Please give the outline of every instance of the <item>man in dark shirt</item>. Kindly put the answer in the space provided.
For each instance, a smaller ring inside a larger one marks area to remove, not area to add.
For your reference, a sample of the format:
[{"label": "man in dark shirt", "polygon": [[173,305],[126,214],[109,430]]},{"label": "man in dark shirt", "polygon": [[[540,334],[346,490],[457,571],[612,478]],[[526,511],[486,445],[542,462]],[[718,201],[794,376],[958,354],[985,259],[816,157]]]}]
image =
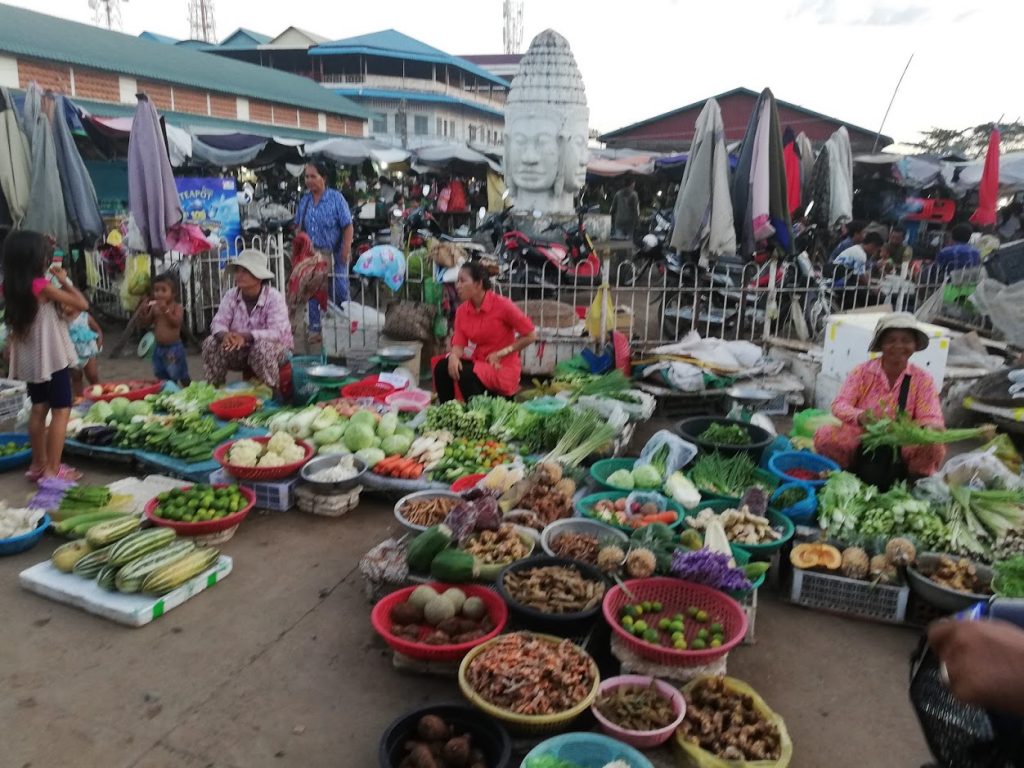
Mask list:
[{"label": "man in dark shirt", "polygon": [[639,220],[639,205],[638,196],[635,190],[635,180],[631,179],[619,190],[614,194],[610,209],[613,232],[627,239],[631,239]]},{"label": "man in dark shirt", "polygon": [[981,262],[979,251],[968,243],[973,233],[970,224],[960,223],[953,227],[951,233],[952,243],[943,248],[938,254],[935,263],[945,271],[949,271],[979,266]]},{"label": "man in dark shirt", "polygon": [[835,262],[836,258],[844,251],[854,245],[860,245],[864,239],[866,229],[866,225],[863,221],[853,220],[846,225],[846,236],[836,247],[830,255],[829,262]]}]

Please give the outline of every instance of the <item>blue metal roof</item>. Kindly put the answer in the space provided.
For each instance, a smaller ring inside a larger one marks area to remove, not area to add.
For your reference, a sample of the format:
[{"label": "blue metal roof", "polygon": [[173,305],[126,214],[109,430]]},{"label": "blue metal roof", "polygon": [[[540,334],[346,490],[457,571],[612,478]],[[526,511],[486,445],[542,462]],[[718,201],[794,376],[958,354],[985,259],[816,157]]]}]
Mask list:
[{"label": "blue metal roof", "polygon": [[177,44],[179,41],[175,38],[165,35],[148,31],[144,31],[138,35],[139,38],[151,41],[170,45]]},{"label": "blue metal roof", "polygon": [[240,27],[222,41],[218,46],[222,48],[249,49],[254,49],[261,45],[269,44],[273,38],[269,36],[244,28]]},{"label": "blue metal roof", "polygon": [[465,59],[451,55],[393,29],[383,31],[325,43],[311,48],[308,53],[313,56],[342,55],[368,55],[428,62],[447,65],[459,68],[480,78],[506,89],[510,83]]},{"label": "blue metal roof", "polygon": [[331,89],[337,94],[353,100],[364,99],[381,99],[402,100],[425,103],[441,103],[473,109],[493,116],[500,117],[504,115],[503,111],[446,95],[417,92],[371,88],[343,88],[341,89]]}]

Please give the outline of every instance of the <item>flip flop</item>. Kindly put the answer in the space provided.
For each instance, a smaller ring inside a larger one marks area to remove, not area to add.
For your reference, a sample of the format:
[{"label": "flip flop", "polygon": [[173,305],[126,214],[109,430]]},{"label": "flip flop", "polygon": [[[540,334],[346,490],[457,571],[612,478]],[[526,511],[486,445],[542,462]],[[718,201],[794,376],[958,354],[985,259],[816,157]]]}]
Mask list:
[{"label": "flip flop", "polygon": [[[61,480],[75,482],[81,480],[82,476],[81,472],[65,464],[61,464],[57,473],[54,477]],[[40,476],[39,480],[47,479]]]},{"label": "flip flop", "polygon": [[30,470],[24,472],[25,478],[32,482],[37,482],[42,476],[44,470]]}]

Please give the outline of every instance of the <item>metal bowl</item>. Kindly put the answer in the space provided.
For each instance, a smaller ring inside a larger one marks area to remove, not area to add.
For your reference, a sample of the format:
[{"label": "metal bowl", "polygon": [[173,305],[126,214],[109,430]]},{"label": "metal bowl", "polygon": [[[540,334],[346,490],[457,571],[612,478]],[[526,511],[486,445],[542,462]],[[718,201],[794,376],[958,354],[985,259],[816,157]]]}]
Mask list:
[{"label": "metal bowl", "polygon": [[406,362],[413,359],[417,353],[414,348],[405,346],[396,345],[382,348],[377,354],[380,359],[389,362],[399,363]]},{"label": "metal bowl", "polygon": [[418,525],[411,522],[404,517],[401,510],[409,501],[426,500],[437,498],[447,498],[457,500],[462,500],[461,495],[447,490],[428,490],[411,493],[399,499],[394,508],[394,515],[397,521],[404,527],[412,531],[421,532],[427,530],[427,526]]},{"label": "metal bowl", "polygon": [[312,459],[303,466],[300,472],[301,478],[319,491],[332,492],[347,490],[359,484],[362,477],[368,469],[365,462],[358,458],[353,456],[353,461],[359,473],[347,480],[334,482],[315,481],[312,476],[321,471],[337,465],[345,454],[329,454]]},{"label": "metal bowl", "polygon": [[584,518],[573,517],[554,521],[543,529],[541,536],[541,545],[544,552],[549,556],[558,557],[552,546],[559,536],[569,533],[590,535],[596,537],[602,545],[606,543],[614,543],[624,549],[628,549],[629,537],[625,533],[601,522]]},{"label": "metal bowl", "polygon": [[307,374],[310,378],[324,380],[340,380],[348,377],[350,373],[350,368],[338,365],[324,364],[310,367],[307,371]]},{"label": "metal bowl", "polygon": [[[907,568],[908,584],[911,590],[924,601],[940,609],[953,613],[963,610],[978,602],[988,601],[992,595],[968,593],[955,590],[941,585],[931,580],[928,575],[936,569],[941,555],[937,553],[919,553],[916,564]],[[982,564],[974,563],[979,581],[983,584],[991,584],[993,573],[991,568]],[[946,556],[959,560],[951,554]]]}]

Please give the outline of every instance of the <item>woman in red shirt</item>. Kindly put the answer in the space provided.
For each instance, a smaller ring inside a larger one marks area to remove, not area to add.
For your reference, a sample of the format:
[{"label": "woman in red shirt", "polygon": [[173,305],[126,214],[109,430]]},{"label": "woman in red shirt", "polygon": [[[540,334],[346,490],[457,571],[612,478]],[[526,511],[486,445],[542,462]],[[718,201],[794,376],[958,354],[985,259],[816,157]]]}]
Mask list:
[{"label": "woman in red shirt", "polygon": [[485,393],[508,397],[519,390],[521,371],[519,352],[536,340],[536,330],[531,320],[508,299],[497,295],[491,290],[490,277],[482,264],[466,263],[459,272],[456,289],[460,303],[455,316],[452,346],[447,358],[438,361],[434,369],[435,388],[441,403],[454,399],[456,382],[463,400]]}]

